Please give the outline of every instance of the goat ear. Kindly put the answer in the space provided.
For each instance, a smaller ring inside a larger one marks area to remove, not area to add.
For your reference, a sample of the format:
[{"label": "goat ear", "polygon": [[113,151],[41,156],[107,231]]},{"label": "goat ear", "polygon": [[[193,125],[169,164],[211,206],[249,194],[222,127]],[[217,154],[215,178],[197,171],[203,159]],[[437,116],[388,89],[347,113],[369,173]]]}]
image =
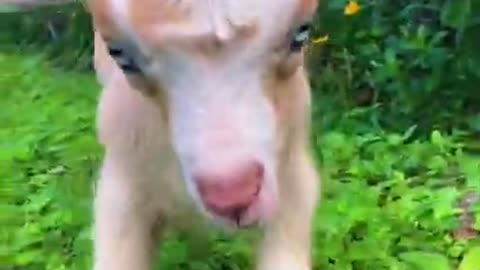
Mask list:
[{"label": "goat ear", "polygon": [[311,16],[315,13],[318,6],[319,0],[299,0],[300,9],[300,13],[305,16]]},{"label": "goat ear", "polygon": [[102,35],[115,36],[118,34],[115,28],[115,24],[112,17],[110,5],[109,1],[105,0],[87,0],[86,5],[87,3],[87,8],[92,17],[93,25],[96,30],[102,33]]}]

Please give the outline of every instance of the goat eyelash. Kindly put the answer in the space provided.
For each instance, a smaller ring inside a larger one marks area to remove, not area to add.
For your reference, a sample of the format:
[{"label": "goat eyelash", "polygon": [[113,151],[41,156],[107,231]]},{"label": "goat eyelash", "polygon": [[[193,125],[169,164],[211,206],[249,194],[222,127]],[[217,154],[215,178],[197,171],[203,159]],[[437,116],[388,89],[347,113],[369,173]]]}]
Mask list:
[{"label": "goat eyelash", "polygon": [[140,68],[135,62],[133,58],[125,54],[123,50],[121,48],[113,46],[109,46],[108,48],[108,52],[111,57],[112,55],[112,57],[119,67],[126,73],[132,74],[136,74],[141,73],[141,69]]},{"label": "goat eyelash", "polygon": [[311,23],[308,22],[303,24],[299,26],[293,34],[293,37],[290,44],[290,50],[295,52],[300,50],[305,44],[308,41],[311,27]]},{"label": "goat eyelash", "polygon": [[121,57],[123,53],[121,49],[112,47],[109,47],[108,49],[108,53],[113,57]]}]

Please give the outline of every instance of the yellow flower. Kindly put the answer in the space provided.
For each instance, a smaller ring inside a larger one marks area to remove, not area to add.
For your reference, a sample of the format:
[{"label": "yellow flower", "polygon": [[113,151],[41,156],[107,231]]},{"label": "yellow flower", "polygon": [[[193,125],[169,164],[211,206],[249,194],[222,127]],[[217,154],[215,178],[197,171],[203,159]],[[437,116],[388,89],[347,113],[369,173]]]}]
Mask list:
[{"label": "yellow flower", "polygon": [[347,16],[350,16],[355,14],[359,12],[360,8],[360,5],[355,1],[350,1],[347,6],[346,6],[344,10],[344,14]]},{"label": "yellow flower", "polygon": [[312,40],[312,43],[317,44],[325,43],[329,40],[329,36],[327,35],[323,36],[322,36]]}]

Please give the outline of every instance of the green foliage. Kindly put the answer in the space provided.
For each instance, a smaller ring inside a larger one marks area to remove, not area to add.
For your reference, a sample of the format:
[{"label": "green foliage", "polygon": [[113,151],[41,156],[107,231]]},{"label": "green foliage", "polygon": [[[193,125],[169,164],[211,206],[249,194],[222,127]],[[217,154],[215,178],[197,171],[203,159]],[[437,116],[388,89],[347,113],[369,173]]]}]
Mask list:
[{"label": "green foliage", "polygon": [[[319,213],[317,228],[318,269],[425,269],[429,266],[435,269],[453,269],[466,247],[459,247],[459,242],[451,237],[450,233],[459,228],[458,216],[464,211],[458,207],[458,200],[470,190],[480,191],[480,160],[475,156],[464,152],[461,136],[445,137],[435,130],[430,140],[418,140],[407,142],[409,138],[403,134],[396,134],[351,136],[340,132],[329,132],[317,139],[323,162],[324,186],[323,198]],[[463,164],[471,162],[476,164],[475,174],[470,174]],[[454,253],[450,250],[461,248]]]},{"label": "green foliage", "polygon": [[478,132],[480,127],[478,86],[480,79],[480,2],[468,0],[400,1],[358,1],[361,7],[360,11],[352,16],[344,16],[343,10],[347,0],[322,1],[316,21],[315,35],[329,34],[330,39],[311,60],[313,75],[313,84],[321,101],[325,96],[336,101],[324,111],[331,112],[335,108],[340,114],[358,107],[366,107],[371,109],[362,114],[375,120],[380,126],[401,131],[414,124],[418,125],[417,132],[424,134],[433,128],[449,129],[460,128]]},{"label": "green foliage", "polygon": [[2,4],[0,4],[0,14],[2,17],[2,23],[0,27],[0,48],[4,51],[22,53],[29,53],[41,51],[50,61],[66,69],[89,70],[91,66],[93,47],[93,36],[91,18],[87,12],[84,5],[77,1],[60,7],[43,7],[22,12],[14,9],[2,10]]},{"label": "green foliage", "polygon": [[91,219],[85,214],[89,211],[91,190],[100,152],[95,139],[93,126],[95,113],[94,106],[97,94],[92,77],[63,72],[53,73],[42,64],[42,58],[33,56],[20,58],[0,54],[0,83],[2,90],[2,111],[0,115],[0,161],[1,196],[0,256],[2,269],[57,269],[87,269],[90,249],[88,243],[90,236],[88,230]]}]

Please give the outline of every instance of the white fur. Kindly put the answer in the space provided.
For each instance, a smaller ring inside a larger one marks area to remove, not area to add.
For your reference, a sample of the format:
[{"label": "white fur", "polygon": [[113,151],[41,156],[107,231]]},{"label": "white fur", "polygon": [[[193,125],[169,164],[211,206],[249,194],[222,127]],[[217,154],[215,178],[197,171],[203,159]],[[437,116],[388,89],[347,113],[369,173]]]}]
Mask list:
[{"label": "white fur", "polygon": [[[232,22],[248,24],[248,21],[258,21],[262,27],[260,36],[246,48],[230,53],[228,57],[219,61],[209,62],[196,55],[190,55],[175,46],[165,48],[161,55],[156,56],[152,64],[146,72],[151,76],[157,78],[167,92],[171,110],[171,126],[173,145],[179,157],[187,187],[192,197],[201,205],[191,175],[194,170],[209,166],[221,166],[241,161],[247,158],[257,159],[266,166],[266,190],[273,194],[277,194],[276,163],[274,157],[276,153],[274,142],[275,124],[273,109],[263,91],[261,83],[261,71],[265,62],[261,55],[271,48],[267,47],[276,32],[271,31],[277,23],[277,18],[288,18],[292,16],[295,2],[290,0],[277,1],[274,7],[266,2],[253,0],[235,1],[222,1],[210,0],[196,2],[194,10],[198,19],[193,25],[206,27],[199,32],[218,36],[226,40],[233,30]],[[132,27],[128,25],[126,8],[128,0],[111,0],[114,13],[117,24],[148,53],[148,49],[135,35]],[[227,142],[223,149],[214,149],[215,139]],[[191,33],[197,33],[199,28],[194,28]],[[223,131],[218,126],[225,126]],[[225,122],[231,123],[226,126]]]}]

